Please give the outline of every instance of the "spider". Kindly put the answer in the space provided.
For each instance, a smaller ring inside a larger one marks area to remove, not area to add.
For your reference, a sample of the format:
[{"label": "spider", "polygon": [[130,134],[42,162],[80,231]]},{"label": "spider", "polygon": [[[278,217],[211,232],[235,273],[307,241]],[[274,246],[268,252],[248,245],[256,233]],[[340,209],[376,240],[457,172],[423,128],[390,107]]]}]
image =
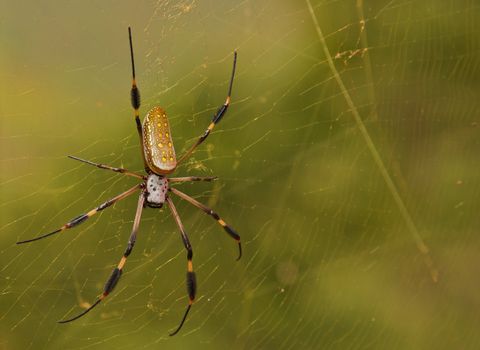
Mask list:
[{"label": "spider", "polygon": [[74,227],[82,223],[97,213],[140,190],[138,202],[132,230],[128,242],[126,250],[105,284],[103,291],[92,305],[79,314],[71,318],[59,321],[59,323],[67,323],[82,317],[94,308],[112,292],[120,279],[125,264],[134,247],[137,237],[142,212],[145,207],[160,208],[166,202],[179,229],[184,246],[187,252],[187,266],[186,283],[189,302],[183,317],[175,331],[168,335],[172,336],[177,334],[183,326],[195,298],[196,292],[196,277],[192,263],[193,251],[188,237],[173,201],[170,197],[171,192],[196,207],[212,217],[221,225],[228,235],[237,241],[239,253],[237,260],[242,257],[242,249],[239,234],[222,219],[216,212],[184,193],[169,185],[172,183],[179,183],[193,181],[212,181],[217,177],[200,177],[192,176],[167,178],[167,175],[173,172],[181,162],[186,160],[192,153],[209,135],[215,126],[225,114],[229,106],[235,71],[237,54],[234,50],[233,66],[226,101],[217,111],[203,135],[177,160],[174,149],[168,119],[165,111],[160,107],[155,107],[148,112],[142,124],[139,117],[140,95],[136,80],[131,28],[128,28],[132,74],[131,101],[134,112],[137,131],[140,139],[140,144],[146,175],[139,174],[122,168],[96,163],[73,156],[67,157],[97,167],[141,179],[141,183],[109,200],[95,208],[73,219],[55,231],[30,239],[17,242],[18,245],[39,240]]}]

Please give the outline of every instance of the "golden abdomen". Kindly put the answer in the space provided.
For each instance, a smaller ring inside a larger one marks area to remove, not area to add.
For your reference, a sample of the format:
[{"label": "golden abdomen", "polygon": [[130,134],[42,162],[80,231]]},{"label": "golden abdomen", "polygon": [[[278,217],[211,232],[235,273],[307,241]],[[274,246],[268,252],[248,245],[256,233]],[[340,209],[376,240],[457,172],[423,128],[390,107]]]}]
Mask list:
[{"label": "golden abdomen", "polygon": [[175,152],[171,135],[169,123],[165,111],[159,107],[155,107],[149,111],[143,122],[143,140],[145,159],[150,170],[157,174],[166,174],[170,173],[175,169],[177,164]]}]

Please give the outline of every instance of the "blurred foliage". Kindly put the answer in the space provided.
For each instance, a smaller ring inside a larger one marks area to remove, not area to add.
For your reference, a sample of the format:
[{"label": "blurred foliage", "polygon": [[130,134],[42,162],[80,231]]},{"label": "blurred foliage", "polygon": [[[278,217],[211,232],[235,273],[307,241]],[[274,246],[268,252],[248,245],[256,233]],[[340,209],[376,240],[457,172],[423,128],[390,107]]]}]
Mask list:
[{"label": "blurred foliage", "polygon": [[[409,227],[362,135],[328,62],[305,1],[131,1],[3,3],[0,66],[3,82],[0,95],[1,230],[0,279],[0,349],[97,349],[164,348],[363,349],[479,349],[479,292],[479,154],[480,9],[475,0],[375,1],[351,0],[311,1],[336,68],[415,227]],[[77,228],[27,246],[16,246],[14,242],[48,232],[132,186],[136,180],[80,164],[64,157],[68,154],[142,172],[142,164],[129,96],[130,80],[127,27],[133,27],[138,82],[142,96],[142,115],[157,104],[167,109],[178,154],[202,133],[225,96],[234,48],[240,53],[231,109],[203,146],[176,175],[219,175],[218,182],[181,185],[183,190],[216,209],[243,236],[244,258],[235,263],[236,246],[211,218],[179,200],[177,205],[194,247],[199,297],[180,335],[169,339],[168,332],[178,324],[187,302],[184,283],[186,257],[175,225],[167,210],[144,210],[138,241],[114,294],[86,317],[68,325],[57,325],[56,320],[75,314],[94,300],[123,252],[132,223],[137,200],[132,197],[99,214]],[[430,251],[428,255],[418,250],[415,229]],[[431,270],[439,270],[438,282],[432,281]]]}]

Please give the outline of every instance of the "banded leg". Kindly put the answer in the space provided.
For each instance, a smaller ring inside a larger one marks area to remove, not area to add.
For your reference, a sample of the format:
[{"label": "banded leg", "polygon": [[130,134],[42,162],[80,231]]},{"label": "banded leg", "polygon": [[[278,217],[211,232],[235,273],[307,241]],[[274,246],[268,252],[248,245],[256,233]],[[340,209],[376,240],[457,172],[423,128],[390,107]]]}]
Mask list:
[{"label": "banded leg", "polygon": [[183,243],[187,252],[187,268],[186,281],[187,291],[189,298],[189,303],[180,324],[174,332],[168,335],[172,336],[178,333],[182,327],[186,319],[192,305],[194,301],[196,292],[196,277],[193,268],[192,260],[193,256],[193,251],[186,232],[175,207],[171,199],[167,195],[166,200],[172,212],[172,214],[180,230],[182,238]]},{"label": "banded leg", "polygon": [[136,83],[135,69],[133,48],[132,39],[131,29],[132,28],[128,27],[129,39],[130,51],[132,71],[132,85],[130,94],[131,96],[131,104],[134,110],[134,113],[137,130],[139,136],[141,151],[145,169],[148,173],[149,170],[145,158],[143,140],[143,134],[142,127],[139,116],[139,109],[141,104],[140,93]]},{"label": "banded leg", "polygon": [[104,210],[104,209],[109,207],[118,201],[132,194],[142,186],[142,184],[138,184],[132,188],[113,198],[103,203],[99,206],[93,209],[88,212],[77,217],[73,219],[64,225],[60,228],[52,232],[30,239],[22,241],[17,242],[16,244],[22,244],[31,242],[39,240],[50,236],[63,231],[74,227],[82,223],[100,211]]},{"label": "banded leg", "polygon": [[215,126],[222,118],[226,112],[230,104],[231,94],[235,72],[237,55],[237,51],[234,51],[234,56],[233,65],[227,97],[225,102],[217,111],[213,117],[211,122],[208,127],[205,131],[203,135],[199,137],[195,144],[184,154],[181,157],[176,164],[179,164],[190,156],[195,149],[206,139]]},{"label": "banded leg", "polygon": [[68,155],[69,158],[88,164],[97,167],[101,169],[109,170],[126,175],[135,177],[141,179],[146,179],[146,177],[123,168],[113,167],[104,164],[96,163],[76,157],[77,156]]},{"label": "banded leg", "polygon": [[168,178],[168,181],[171,182],[184,182],[199,181],[203,181],[210,182],[215,180],[219,177],[214,176],[212,177],[204,177],[191,176],[187,177],[178,177]]},{"label": "banded leg", "polygon": [[69,319],[58,321],[58,323],[67,323],[75,320],[85,315],[100,303],[104,299],[111,293],[117,284],[122,274],[123,268],[125,264],[128,257],[132,251],[136,240],[145,198],[143,190],[140,194],[133,226],[126,250],[125,251],[116,268],[113,270],[111,275],[105,284],[103,292],[92,305],[81,313],[74,317]]},{"label": "banded leg", "polygon": [[241,244],[240,235],[234,230],[222,219],[221,219],[219,215],[211,209],[207,207],[193,198],[182,192],[172,187],[171,186],[170,190],[181,198],[185,200],[203,211],[207,214],[213,217],[223,228],[229,235],[231,237],[237,241],[239,250],[239,255],[237,259],[238,260],[242,257],[242,249]]}]

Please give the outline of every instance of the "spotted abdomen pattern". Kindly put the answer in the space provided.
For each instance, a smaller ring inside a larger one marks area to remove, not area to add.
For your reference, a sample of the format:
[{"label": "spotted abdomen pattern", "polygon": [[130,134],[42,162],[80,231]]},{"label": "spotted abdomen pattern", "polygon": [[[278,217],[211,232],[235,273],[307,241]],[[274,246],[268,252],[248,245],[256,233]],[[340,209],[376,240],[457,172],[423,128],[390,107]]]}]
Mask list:
[{"label": "spotted abdomen pattern", "polygon": [[145,159],[150,170],[157,174],[166,174],[170,173],[176,168],[177,162],[168,120],[166,113],[161,107],[155,107],[149,111],[143,122],[143,139]]}]

